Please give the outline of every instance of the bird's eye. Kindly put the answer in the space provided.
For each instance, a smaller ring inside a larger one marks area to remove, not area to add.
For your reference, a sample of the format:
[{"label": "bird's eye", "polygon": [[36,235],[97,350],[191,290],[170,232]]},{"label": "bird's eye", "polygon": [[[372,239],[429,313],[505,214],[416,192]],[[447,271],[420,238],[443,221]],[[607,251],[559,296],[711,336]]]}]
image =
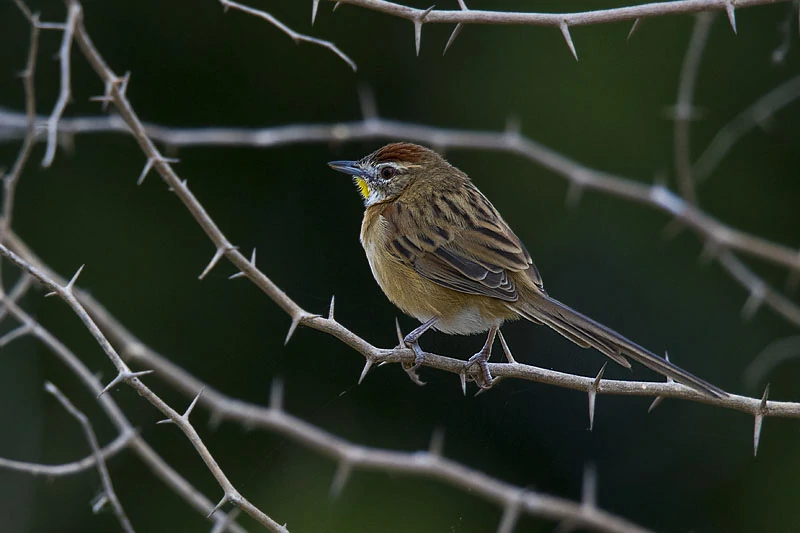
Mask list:
[{"label": "bird's eye", "polygon": [[387,166],[382,168],[380,172],[382,177],[382,178],[387,179],[394,177],[396,173],[396,169],[395,168],[390,166]]}]

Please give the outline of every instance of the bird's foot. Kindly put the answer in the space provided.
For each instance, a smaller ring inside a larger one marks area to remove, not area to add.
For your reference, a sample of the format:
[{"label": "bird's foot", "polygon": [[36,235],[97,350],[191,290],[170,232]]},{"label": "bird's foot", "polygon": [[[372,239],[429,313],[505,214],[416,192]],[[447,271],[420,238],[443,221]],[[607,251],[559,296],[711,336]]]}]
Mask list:
[{"label": "bird's foot", "polygon": [[410,335],[407,335],[403,340],[402,346],[410,349],[414,352],[415,356],[414,362],[412,366],[406,368],[406,372],[416,372],[424,361],[424,352],[419,345],[418,340],[415,338],[409,339]]},{"label": "bird's foot", "polygon": [[477,371],[473,373],[473,378],[475,382],[481,389],[485,390],[492,387],[494,380],[489,369],[488,362],[490,353],[485,352],[482,350],[466,361],[464,369],[465,373],[470,372],[473,367],[477,365]]},{"label": "bird's foot", "polygon": [[[481,390],[485,390],[491,388],[494,380],[489,369],[488,363],[495,337],[499,330],[499,327],[494,327],[489,330],[486,342],[480,351],[474,355],[465,363],[464,374],[471,370],[473,366],[479,367],[472,377]],[[462,388],[464,387],[462,377]]]},{"label": "bird's foot", "polygon": [[414,364],[410,367],[403,365],[405,370],[416,375],[416,372],[424,361],[424,352],[419,345],[418,341],[421,335],[433,326],[438,319],[435,317],[428,320],[413,330],[408,334],[403,336],[397,319],[395,320],[396,330],[398,336],[399,344],[396,348],[407,348],[412,350],[415,355]]}]

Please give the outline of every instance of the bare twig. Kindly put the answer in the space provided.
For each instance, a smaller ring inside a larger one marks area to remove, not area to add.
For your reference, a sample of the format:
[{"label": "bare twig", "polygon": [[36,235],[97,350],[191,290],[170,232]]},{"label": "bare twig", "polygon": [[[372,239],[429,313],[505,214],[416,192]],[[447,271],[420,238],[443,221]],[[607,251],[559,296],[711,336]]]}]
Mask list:
[{"label": "bare twig", "polygon": [[793,336],[777,340],[771,343],[760,352],[750,363],[745,369],[742,374],[743,381],[747,390],[754,390],[772,372],[780,365],[787,361],[800,357],[800,336]]},{"label": "bare twig", "polygon": [[[72,43],[77,22],[80,18],[81,12],[80,4],[69,2],[67,20],[64,26],[61,46],[59,51],[60,71],[60,88],[59,95],[53,110],[47,122],[47,136],[46,151],[41,165],[48,168],[54,160],[57,145],[58,123],[71,97],[71,75],[70,60]],[[40,25],[43,29],[46,26]]]},{"label": "bare twig", "polygon": [[25,69],[21,75],[25,94],[25,105],[26,127],[24,138],[16,159],[11,171],[3,177],[4,196],[2,207],[2,220],[0,220],[0,242],[2,242],[7,228],[11,226],[16,187],[21,173],[27,162],[36,139],[36,123],[37,123],[34,79],[35,75],[39,38],[39,18],[37,14],[33,14],[21,0],[15,0],[16,4],[28,21],[30,26],[30,36],[27,59]]},{"label": "bare twig", "polygon": [[800,76],[795,76],[772,89],[743,111],[719,130],[707,147],[697,159],[691,171],[698,184],[708,179],[723,159],[743,136],[757,126],[764,126],[777,111],[800,98]]},{"label": "bare twig", "polygon": [[[12,460],[0,457],[0,469],[22,472],[37,476],[59,477],[77,474],[96,467],[98,456],[94,453],[80,460],[54,465]],[[110,443],[99,450],[101,459],[107,460],[128,447],[135,436],[134,432],[120,434]]]},{"label": "bare twig", "polygon": [[87,416],[81,411],[51,382],[45,382],[45,390],[56,398],[61,404],[80,424],[91,448],[95,466],[100,476],[103,489],[103,494],[100,500],[101,504],[107,502],[111,504],[113,511],[124,531],[128,533],[133,533],[134,529],[127,516],[114,490],[104,457],[91,424]]},{"label": "bare twig", "polygon": [[674,162],[678,188],[681,196],[688,204],[697,204],[697,198],[691,166],[690,125],[696,114],[692,101],[701,59],[704,51],[714,17],[714,13],[700,13],[696,17],[692,33],[681,70],[677,97],[674,112]]},{"label": "bare twig", "polygon": [[312,37],[296,32],[272,15],[262,10],[260,10],[229,0],[219,0],[225,9],[232,8],[265,20],[290,37],[295,43],[306,42],[320,46],[331,51],[348,64],[353,71],[357,71],[357,66],[355,62],[335,45],[332,42]]}]

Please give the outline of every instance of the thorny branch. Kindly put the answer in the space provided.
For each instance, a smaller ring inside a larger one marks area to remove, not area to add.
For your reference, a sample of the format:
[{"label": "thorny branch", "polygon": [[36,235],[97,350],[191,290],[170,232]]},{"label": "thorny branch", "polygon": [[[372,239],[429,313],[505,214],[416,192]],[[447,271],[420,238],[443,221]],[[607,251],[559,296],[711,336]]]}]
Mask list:
[{"label": "thorny branch", "polygon": [[78,317],[116,368],[118,375],[101,391],[101,395],[118,384],[125,383],[129,385],[161,412],[183,432],[194,447],[224,492],[223,498],[212,511],[213,512],[226,503],[230,503],[240,508],[257,521],[272,531],[283,533],[287,531],[285,527],[276,522],[251,503],[238,492],[214,459],[197,432],[189,421],[192,404],[186,412],[182,414],[177,412],[168,405],[138,378],[151,371],[132,372],[83,307],[73,294],[73,287],[83,268],[82,266],[65,286],[57,283],[4,246],[0,244],[0,254],[7,258],[24,272],[34,277],[55,295],[64,300]]},{"label": "thorny branch", "polygon": [[45,390],[56,398],[68,413],[79,422],[91,447],[94,464],[100,476],[103,489],[103,493],[93,509],[97,512],[109,501],[114,513],[123,529],[127,533],[133,533],[134,529],[129,520],[114,490],[104,457],[99,445],[93,428],[87,416],[81,411],[51,382],[45,382]]},{"label": "thorny branch", "polygon": [[[239,495],[211,457],[187,417],[197,402],[207,406],[217,419],[228,419],[268,428],[291,437],[339,461],[341,473],[357,467],[431,476],[474,492],[504,507],[502,531],[511,530],[520,509],[535,515],[607,531],[635,532],[639,527],[597,509],[589,496],[581,505],[514,487],[441,457],[439,444],[426,453],[391,452],[358,446],[327,433],[281,411],[278,399],[268,409],[224,396],[149,349],[129,333],[100,304],[75,287],[77,274],[70,280],[57,280],[10,231],[13,187],[35,141],[35,113],[32,82],[38,29],[54,25],[41,25],[20,0],[15,0],[31,23],[30,54],[24,77],[26,96],[26,134],[5,195],[0,239],[19,254],[0,244],[0,253],[64,299],[92,334],[120,373],[110,385],[126,382],[181,427],[226,493],[219,505],[231,501],[274,531],[286,531]],[[519,153],[561,174],[577,186],[608,192],[666,211],[724,249],[718,259],[731,274],[751,290],[751,300],[757,297],[789,317],[798,311],[793,302],[770,299],[774,294],[737,259],[732,250],[745,252],[798,270],[798,252],[729,228],[683,201],[662,186],[649,187],[584,167],[513,132],[498,133],[450,131],[388,121],[376,117],[342,126],[302,126],[271,131],[279,135],[254,136],[251,141],[277,144],[318,140],[314,135],[330,140],[402,136],[440,146],[471,146]],[[334,320],[332,309],[328,319],[309,313],[295,303],[256,268],[254,255],[249,261],[232,246],[148,137],[159,138],[156,130],[146,131],[124,95],[127,79],[116,77],[93,46],[82,24],[80,3],[71,0],[60,53],[62,86],[56,106],[47,122],[47,150],[44,162],[52,161],[57,133],[68,131],[72,122],[60,118],[69,96],[69,58],[71,41],[75,40],[107,86],[107,97],[116,104],[147,157],[149,163],[175,191],[218,249],[207,271],[224,255],[292,317],[291,333],[300,324],[329,333],[362,353],[366,357],[365,373],[374,362],[409,362],[413,357],[408,350],[379,350]],[[212,504],[184,481],[140,438],[86,367],[16,305],[15,291],[3,298],[3,313],[11,313],[22,325],[18,335],[4,337],[4,343],[31,333],[57,353],[96,394],[121,434],[103,449],[91,438],[93,455],[76,463],[55,466],[28,464],[0,459],[0,466],[39,474],[62,475],[94,466],[104,472],[104,459],[129,446],[152,470],[197,508],[207,512]],[[689,399],[744,411],[756,417],[756,446],[764,416],[800,416],[800,404],[768,401],[766,392],[760,400],[733,395],[721,401],[703,397],[677,384],[615,381],[569,375],[512,362],[491,364],[494,376],[530,379],[588,392],[591,400],[599,393],[626,394]],[[575,14],[542,24],[558,26],[570,45],[569,26],[639,18],[659,14],[725,9],[734,24],[732,2],[683,1]],[[416,10],[377,0],[344,0],[348,3],[408,18],[414,22],[418,41],[423,22],[447,22],[448,13],[480,15],[463,23],[541,23],[508,12],[515,22],[504,22],[481,11],[454,11]],[[154,369],[172,385],[195,398],[187,412],[180,416],[144,385],[119,356],[109,338],[127,358]],[[463,374],[463,361],[426,353],[425,365]],[[239,533],[242,529],[218,511],[214,517],[217,525]],[[311,38],[302,39],[263,12],[252,13],[271,22],[295,39],[321,43]],[[114,495],[106,472],[104,480],[105,495]],[[738,1],[736,6],[755,5],[763,1]],[[337,476],[333,484],[340,489],[346,478]],[[222,4],[251,12],[237,4],[223,0]],[[66,407],[69,402],[55,390],[55,394]],[[794,253],[793,260],[786,262],[786,253]],[[117,514],[125,529],[124,513]],[[76,415],[86,428],[89,421]],[[332,50],[351,64],[334,46]],[[393,5],[407,11],[397,14]]]},{"label": "thorny branch", "polygon": [[[103,388],[98,379],[72,351],[20,307],[15,301],[25,290],[17,290],[28,285],[29,276],[24,275],[13,291],[2,299],[2,308],[21,324],[27,327],[28,333],[38,340],[63,363],[68,367],[92,394],[97,397],[97,401],[119,433],[116,439],[101,449],[101,454],[106,460],[123,449],[130,448],[150,469],[161,480],[203,515],[209,515],[215,505],[204,496],[155,452],[152,448],[136,431],[109,394],[101,394]],[[56,476],[71,475],[95,467],[95,456],[90,456],[78,461],[57,465],[48,465],[0,459],[0,467],[35,475]],[[245,533],[244,529],[232,522],[228,523],[227,514],[218,510],[211,518],[217,524],[224,521],[231,533]]]},{"label": "thorny branch", "polygon": [[[569,31],[570,27],[601,24],[623,21],[633,21],[634,25],[631,32],[645,19],[678,14],[687,14],[712,11],[725,11],[735,33],[735,9],[746,7],[776,3],[775,0],[680,0],[665,2],[655,2],[617,8],[568,13],[542,13],[477,10],[469,9],[463,1],[459,0],[460,10],[437,10],[432,6],[426,9],[420,9],[384,0],[330,0],[338,5],[346,4],[404,19],[413,23],[416,48],[419,54],[422,25],[427,23],[434,24],[456,24],[454,30],[445,47],[445,51],[449,48],[455,38],[467,24],[544,26],[558,28],[576,60],[577,54]],[[319,0],[313,0],[312,12],[316,13]]]},{"label": "thorny branch", "polygon": [[[110,96],[152,166],[188,209],[199,225],[214,243],[216,250],[211,266],[223,256],[230,260],[239,270],[284,310],[292,319],[290,335],[299,324],[331,334],[364,355],[368,365],[378,362],[411,362],[414,356],[409,349],[381,349],[373,346],[331,318],[326,319],[303,309],[278,287],[230,242],[153,143],[118,83],[119,78],[106,64],[79,22],[76,40],[92,66],[109,89]],[[416,131],[418,135],[424,132],[433,145],[446,145],[450,142],[459,142],[460,146],[477,145],[486,148],[502,148],[526,152],[526,146],[541,164],[557,170],[589,187],[616,192],[623,197],[654,205],[683,218],[686,223],[729,243],[740,242],[744,236],[692,208],[661,186],[646,186],[590,170],[542,146],[521,137],[518,133],[496,134],[455,132],[449,137],[440,137],[441,130],[427,130],[423,128]],[[495,376],[529,379],[583,391],[681,398],[732,408],[755,415],[800,416],[800,405],[788,402],[768,402],[766,409],[760,400],[734,395],[721,399],[704,397],[677,383],[652,383],[603,380],[596,386],[594,379],[551,371],[517,363],[492,363],[490,367]],[[458,374],[463,372],[463,361],[427,353],[424,365]],[[372,129],[375,120],[365,122]],[[586,180],[585,175],[593,176],[593,180]]]},{"label": "thorny branch", "polygon": [[691,169],[690,139],[690,122],[696,118],[692,102],[695,87],[700,63],[710,31],[713,20],[713,13],[702,13],[697,15],[681,71],[677,97],[674,112],[675,116],[674,131],[674,149],[675,169],[678,187],[681,197],[689,204],[697,204],[697,194]]}]

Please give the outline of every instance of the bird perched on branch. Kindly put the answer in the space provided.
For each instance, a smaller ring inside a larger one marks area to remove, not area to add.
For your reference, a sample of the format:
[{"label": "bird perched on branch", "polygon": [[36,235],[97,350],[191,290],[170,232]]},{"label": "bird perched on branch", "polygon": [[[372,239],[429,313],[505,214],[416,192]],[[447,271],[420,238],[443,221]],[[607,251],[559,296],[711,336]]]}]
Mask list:
[{"label": "bird perched on branch", "polygon": [[405,337],[403,343],[415,353],[415,369],[424,361],[424,354],[418,342],[421,335],[431,328],[449,334],[464,335],[489,332],[483,348],[466,362],[466,369],[478,364],[480,387],[489,387],[492,381],[487,362],[497,333],[504,322],[522,317],[536,324],[545,324],[581,347],[593,347],[624,367],[630,368],[628,357],[705,395],[723,397],[723,391],[554,299],[544,289],[542,279],[528,252],[491,203],[477,188],[467,175],[427,148],[409,143],[396,143],[387,145],[357,161],[333,161],[328,164],[335,170],[351,175],[364,200],[365,209],[360,238],[374,276],[386,296],[405,313],[423,322]]}]

